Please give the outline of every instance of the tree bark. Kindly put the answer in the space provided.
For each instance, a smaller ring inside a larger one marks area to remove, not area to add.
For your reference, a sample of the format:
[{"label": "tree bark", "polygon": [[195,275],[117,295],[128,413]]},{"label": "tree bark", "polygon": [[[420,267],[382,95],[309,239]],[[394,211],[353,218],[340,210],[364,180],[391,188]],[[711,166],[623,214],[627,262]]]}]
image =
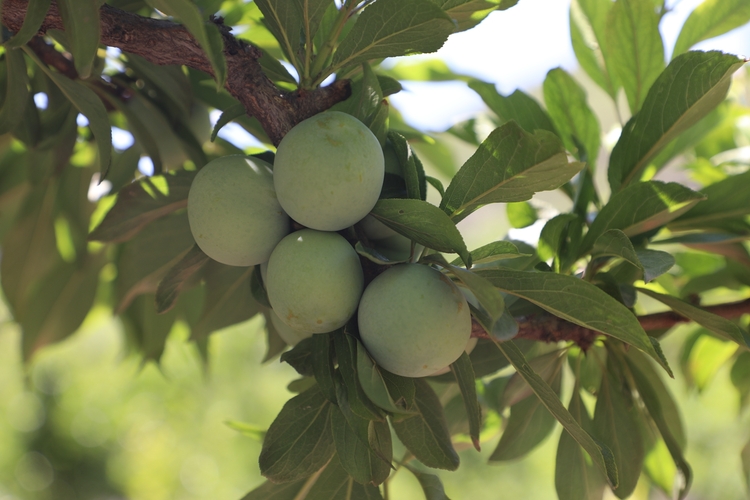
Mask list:
[{"label": "tree bark", "polygon": [[[243,104],[248,114],[258,120],[273,144],[277,145],[289,129],[301,121],[329,108],[334,104],[349,97],[351,90],[348,80],[337,81],[328,86],[311,91],[284,92],[266,77],[261,68],[259,61],[261,53],[257,48],[231,35],[231,29],[218,21],[214,21],[222,34],[228,73],[226,90]],[[147,18],[105,5],[100,8],[101,43],[142,57],[157,65],[184,65],[213,75],[211,64],[194,38],[182,25],[166,20]],[[2,7],[2,23],[14,33],[22,27],[29,0],[4,0]],[[39,30],[41,36],[51,29],[65,30],[57,5],[53,1]]]}]

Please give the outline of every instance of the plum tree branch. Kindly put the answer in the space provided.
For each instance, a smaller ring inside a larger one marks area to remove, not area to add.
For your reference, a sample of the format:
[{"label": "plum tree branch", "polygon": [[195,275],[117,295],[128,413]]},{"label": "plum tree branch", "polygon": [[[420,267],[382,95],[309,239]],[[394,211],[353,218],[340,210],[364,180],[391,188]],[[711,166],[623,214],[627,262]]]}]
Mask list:
[{"label": "plum tree branch", "polygon": [[[519,324],[519,331],[515,339],[526,339],[547,342],[572,341],[585,350],[589,348],[601,333],[572,323],[552,315],[545,314],[520,318],[516,318]],[[657,313],[639,316],[638,320],[646,332],[655,332],[673,327],[678,324],[689,322],[690,320],[672,311]],[[727,319],[739,318],[744,314],[750,314],[750,298],[742,301],[703,307],[702,309]],[[483,338],[489,338],[488,334],[479,323],[473,320],[472,329],[472,337]]]},{"label": "plum tree branch", "polygon": [[[219,21],[214,21],[222,34],[228,73],[226,88],[228,92],[242,103],[249,115],[257,119],[273,143],[277,145],[289,129],[301,121],[347,98],[351,92],[349,82],[343,79],[325,87],[313,90],[286,92],[279,89],[264,75],[259,62],[261,51],[251,45],[232,36],[229,29]],[[148,18],[103,4],[100,10],[101,34],[101,43],[142,57],[157,65],[184,65],[213,75],[210,62],[199,45],[185,27],[172,21]],[[28,0],[2,0],[2,23],[15,33],[21,28],[28,5]],[[43,34],[50,30],[65,30],[57,5],[53,0],[38,33]]]}]

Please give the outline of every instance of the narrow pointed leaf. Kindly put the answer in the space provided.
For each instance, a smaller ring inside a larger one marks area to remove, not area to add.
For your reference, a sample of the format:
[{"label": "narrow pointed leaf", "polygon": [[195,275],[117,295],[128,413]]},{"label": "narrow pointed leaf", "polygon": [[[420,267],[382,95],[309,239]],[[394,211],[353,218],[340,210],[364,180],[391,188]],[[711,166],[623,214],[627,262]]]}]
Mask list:
[{"label": "narrow pointed leaf", "polygon": [[469,433],[474,447],[477,451],[481,450],[479,439],[479,434],[481,430],[482,416],[481,410],[477,396],[474,371],[468,354],[464,351],[459,358],[451,365],[451,370],[455,375],[464,403],[469,422]]},{"label": "narrow pointed leaf", "polygon": [[105,178],[110,166],[112,145],[111,129],[108,115],[105,106],[95,92],[84,85],[52,71],[43,63],[39,60],[31,49],[24,47],[23,49],[51,79],[71,102],[76,109],[88,119],[90,128],[98,145],[101,179]]},{"label": "narrow pointed leaf", "polygon": [[160,282],[156,291],[156,309],[159,314],[167,311],[173,307],[177,298],[187,281],[209,261],[209,257],[195,244],[187,254],[176,264],[171,268]]},{"label": "narrow pointed leaf", "polygon": [[498,348],[507,358],[517,371],[528,383],[539,399],[577,443],[587,452],[596,466],[606,478],[611,487],[618,486],[618,473],[612,452],[605,444],[596,441],[564,407],[555,391],[534,372],[517,346],[511,342],[497,343]]},{"label": "narrow pointed leaf", "polygon": [[750,171],[730,176],[725,179],[700,189],[707,199],[671,223],[669,229],[680,230],[687,230],[697,228],[715,229],[716,223],[730,219],[743,217],[750,214],[750,203],[746,203],[750,196]]},{"label": "narrow pointed leaf", "polygon": [[81,78],[90,78],[99,45],[100,32],[99,3],[95,0],[59,0],[58,5],[68,39],[70,43],[74,64]]},{"label": "narrow pointed leaf", "polygon": [[415,476],[419,482],[425,495],[426,500],[451,500],[446,494],[442,483],[440,479],[437,475],[426,473],[418,470],[406,463],[405,468],[409,470]]},{"label": "narrow pointed leaf", "polygon": [[311,476],[294,482],[277,484],[270,481],[266,481],[245,495],[241,500],[294,500],[298,499],[301,492],[308,490],[310,485],[314,484],[318,477],[318,473]]},{"label": "narrow pointed leaf", "polygon": [[[560,68],[555,68],[548,73],[543,85],[545,103],[549,114],[556,128],[559,132],[568,151],[577,151],[576,157],[580,160],[586,159],[590,165],[595,165],[599,150],[601,132],[598,120],[588,104],[586,94],[582,87],[564,70]],[[583,145],[580,149],[577,144]]]},{"label": "narrow pointed leaf", "polygon": [[[513,258],[523,256],[515,245],[508,241],[496,241],[478,248],[470,252],[472,263],[475,264],[494,262],[498,260]],[[457,259],[451,262],[452,265],[460,265],[460,261]]]},{"label": "narrow pointed leaf", "polygon": [[500,119],[501,125],[513,120],[528,133],[532,134],[539,129],[546,130],[552,133],[557,133],[549,116],[535,99],[520,90],[516,90],[509,97],[499,94],[494,84],[472,79],[468,84],[471,89],[478,93],[485,103]]},{"label": "narrow pointed leaf", "polygon": [[227,67],[223,52],[223,39],[217,27],[212,23],[206,22],[198,6],[190,0],[145,0],[148,5],[176,18],[186,27],[200,45],[211,64],[218,89],[223,88],[227,78]]},{"label": "narrow pointed leaf", "polygon": [[120,191],[116,202],[101,222],[89,235],[89,240],[117,243],[123,242],[132,238],[147,225],[155,220],[187,206],[187,197],[191,184],[196,172],[180,170],[172,174],[157,177],[147,178],[127,186]]},{"label": "narrow pointed leaf", "polygon": [[457,470],[459,463],[459,458],[453,447],[441,404],[435,393],[424,379],[415,379],[416,394],[415,409],[419,414],[397,421],[392,421],[393,428],[401,441],[414,456],[424,464],[430,467],[448,470]]},{"label": "narrow pointed leaf", "polygon": [[480,207],[490,203],[524,201],[530,199],[536,192],[555,189],[565,183],[583,168],[583,163],[569,163],[563,147],[559,139],[552,133],[542,130],[532,135],[526,132],[514,122],[509,122],[492,132],[480,146],[475,154],[469,158],[450,183],[442,200],[440,207],[456,222],[461,220]]},{"label": "narrow pointed leaf", "polygon": [[[353,424],[363,428],[359,430],[355,430],[339,408],[332,405],[331,422],[331,430],[336,448],[336,452],[341,461],[341,465],[354,480],[361,484],[380,484],[389,476],[391,469],[389,462],[372,451],[368,440],[361,439],[361,434],[368,435],[368,427],[372,427],[372,432],[387,440],[388,447],[390,447],[390,430],[386,422],[375,422],[353,416],[358,421]],[[389,448],[386,452],[391,452]]]},{"label": "narrow pointed leaf", "polygon": [[593,429],[595,436],[608,446],[612,451],[617,465],[619,484],[613,491],[618,498],[627,498],[634,490],[639,477],[645,456],[645,452],[637,420],[640,416],[630,393],[630,389],[622,386],[625,384],[621,373],[615,373],[609,361],[607,373],[603,379],[597,398],[593,421]]},{"label": "narrow pointed leaf", "polygon": [[240,103],[235,103],[223,111],[216,123],[212,132],[210,140],[214,142],[219,131],[226,125],[236,118],[245,115],[247,112],[244,106]]},{"label": "narrow pointed leaf", "polygon": [[[560,436],[556,455],[555,484],[556,490],[559,500],[601,500],[606,483],[602,475],[587,458],[583,450],[567,432],[563,432]],[[591,432],[591,420],[583,403],[577,385],[570,400],[568,409],[571,415],[587,432]]]},{"label": "narrow pointed leaf", "polygon": [[697,43],[721,35],[750,22],[750,4],[744,0],[705,0],[693,11],[683,25],[674,48],[673,57],[681,54]]},{"label": "narrow pointed leaf", "polygon": [[584,71],[603,89],[615,100],[620,85],[610,67],[615,61],[609,54],[606,37],[607,29],[606,24],[609,11],[614,4],[609,0],[572,0],[570,8],[570,28],[572,45],[577,58]]},{"label": "narrow pointed leaf", "polygon": [[593,247],[597,239],[608,230],[617,229],[630,237],[653,230],[677,218],[705,198],[701,193],[693,191],[678,183],[665,183],[657,181],[650,181],[632,185],[613,195],[607,204],[603,207],[590,227],[581,245],[581,250],[579,255],[583,255]]},{"label": "narrow pointed leaf", "polygon": [[[389,387],[385,380],[380,368],[374,364],[364,348],[358,342],[357,355],[357,371],[360,383],[365,393],[370,400],[381,408],[391,413],[404,414],[412,414],[415,412],[409,408],[408,401],[404,398],[396,394],[391,394]],[[411,389],[406,388],[403,390],[410,391],[413,395],[413,379],[402,377],[392,374],[388,374],[390,381],[395,384],[411,386]]]},{"label": "narrow pointed leaf", "polygon": [[598,331],[632,345],[653,357],[667,372],[671,373],[666,360],[649,338],[632,312],[616,300],[592,284],[575,277],[550,273],[486,269],[475,272],[487,279],[502,291],[521,297],[543,308],[552,314],[575,324]]},{"label": "narrow pointed leaf", "polygon": [[14,130],[18,123],[23,119],[26,106],[31,104],[28,87],[29,82],[25,60],[22,52],[18,50],[6,50],[4,63],[6,71],[5,94],[2,107],[0,111],[0,135]]},{"label": "narrow pointed leaf", "polygon": [[724,338],[735,342],[744,347],[747,346],[740,327],[731,321],[692,305],[676,297],[659,293],[646,288],[638,288],[637,290],[665,304],[679,314],[695,322],[714,333]]},{"label": "narrow pointed leaf", "polygon": [[663,44],[659,30],[659,16],[654,7],[653,0],[617,0],[609,11],[607,21],[607,44],[610,57],[617,61],[611,68],[617,75],[617,80],[625,90],[631,113],[635,113],[643,107],[647,93],[665,66]]},{"label": "narrow pointed leaf", "polygon": [[5,43],[5,47],[11,49],[18,48],[26,44],[37,34],[40,27],[45,18],[51,4],[51,0],[29,0],[25,17],[21,28],[10,40]]},{"label": "narrow pointed leaf", "polygon": [[[693,476],[691,467],[686,460],[683,453],[685,444],[684,437],[673,431],[674,427],[682,431],[682,425],[674,403],[655,372],[651,368],[647,360],[636,355],[628,354],[625,359],[641,398],[664,441],[670,454],[682,476],[681,485],[678,496],[680,500],[686,496],[690,488]],[[663,399],[666,394],[667,400]]]},{"label": "narrow pointed leaf", "polygon": [[44,346],[61,340],[74,333],[82,323],[93,305],[99,280],[99,273],[106,260],[103,254],[88,257],[82,266],[72,263],[60,262],[30,293],[28,306],[17,319],[21,326],[23,334],[22,344],[24,359],[28,360],[35,351]]},{"label": "narrow pointed leaf", "polygon": [[[547,409],[540,399],[536,397],[524,399],[524,400],[511,407],[509,419],[497,447],[489,458],[490,461],[508,461],[521,458],[540,444],[552,431],[556,422],[555,418]],[[561,380],[560,372],[551,382],[550,387],[559,396]]]},{"label": "narrow pointed leaf", "polygon": [[445,213],[438,208],[422,200],[406,199],[380,199],[370,213],[375,218],[397,232],[420,244],[438,251],[459,254],[466,265],[470,266],[470,256],[462,237],[455,225]]},{"label": "narrow pointed leaf", "polygon": [[[564,351],[558,350],[539,356],[535,357],[529,361],[529,367],[543,379],[546,383],[551,384],[554,379],[560,374],[564,363]],[[498,404],[502,408],[512,406],[520,402],[533,395],[534,391],[525,379],[520,373],[517,372],[511,376],[506,385]]]},{"label": "narrow pointed leaf", "polygon": [[256,0],[256,4],[264,16],[264,24],[275,37],[289,61],[299,70],[301,69],[298,56],[303,40],[303,17],[299,2],[287,0]]},{"label": "narrow pointed leaf", "polygon": [[430,0],[379,0],[366,8],[358,18],[354,26],[349,33],[341,42],[338,49],[334,55],[332,65],[336,68],[357,64],[368,60],[419,53],[427,53],[437,51],[455,29],[454,24],[450,17]]},{"label": "narrow pointed leaf", "polygon": [[644,102],[642,111],[636,114],[629,120],[611,154],[608,175],[610,186],[616,191],[638,179],[642,172],[663,148],[679,135],[707,115],[724,100],[728,91],[732,75],[745,61],[735,56],[714,51],[710,52],[689,52],[674,59],[653,84]]},{"label": "narrow pointed leaf", "polygon": [[334,454],[334,443],[330,428],[331,403],[324,397],[319,388],[313,387],[288,401],[269,428],[264,441],[259,460],[261,474],[275,482],[290,482],[302,479],[314,473],[325,465]]},{"label": "narrow pointed leaf", "polygon": [[197,324],[192,328],[191,339],[198,339],[203,338],[214,331],[249,319],[259,312],[260,308],[253,298],[250,288],[250,279],[254,267],[238,267],[209,262],[204,270],[204,275],[206,282],[206,303]]}]

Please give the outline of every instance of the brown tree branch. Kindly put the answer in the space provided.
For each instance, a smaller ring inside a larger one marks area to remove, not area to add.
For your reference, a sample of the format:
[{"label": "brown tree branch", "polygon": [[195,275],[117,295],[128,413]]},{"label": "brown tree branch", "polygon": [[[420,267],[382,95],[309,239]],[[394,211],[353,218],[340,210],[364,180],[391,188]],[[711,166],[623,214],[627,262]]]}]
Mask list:
[{"label": "brown tree branch", "polygon": [[[546,314],[521,318],[516,318],[519,324],[519,332],[514,339],[526,339],[547,342],[572,341],[585,350],[589,348],[601,333],[569,322],[555,316]],[[671,328],[677,324],[689,322],[690,320],[672,311],[666,311],[637,317],[640,323],[647,332]],[[744,314],[750,314],[750,298],[742,301],[703,307],[702,309],[727,319],[739,318]],[[481,325],[474,320],[472,324],[472,337],[483,338],[491,338]]]},{"label": "brown tree branch", "polygon": [[[224,25],[217,23],[224,40],[224,53],[227,63],[228,74],[226,90],[243,104],[249,115],[257,118],[273,143],[277,145],[289,129],[301,121],[347,98],[351,92],[349,82],[345,80],[337,81],[329,86],[310,91],[283,92],[264,75],[259,62],[262,53],[256,48],[232,36]],[[101,43],[138,55],[157,65],[184,65],[213,75],[212,66],[200,46],[183,26],[167,20],[151,19],[105,5],[100,9],[101,31]],[[16,33],[22,25],[29,0],[3,0],[2,23]],[[39,30],[40,35],[51,29],[64,30],[57,5],[54,0]]]}]

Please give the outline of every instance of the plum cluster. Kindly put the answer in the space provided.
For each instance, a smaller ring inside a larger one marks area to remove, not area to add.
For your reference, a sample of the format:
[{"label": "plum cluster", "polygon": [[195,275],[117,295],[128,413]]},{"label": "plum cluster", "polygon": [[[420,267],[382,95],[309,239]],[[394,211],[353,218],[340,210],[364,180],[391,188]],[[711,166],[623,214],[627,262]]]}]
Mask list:
[{"label": "plum cluster", "polygon": [[[371,131],[357,119],[342,112],[328,111],[305,120],[290,130],[278,146],[273,167],[262,160],[238,155],[219,158],[204,166],[193,180],[188,199],[188,214],[191,230],[198,245],[211,258],[228,265],[243,266],[261,265],[262,277],[273,312],[272,322],[279,333],[290,346],[315,333],[329,333],[346,325],[356,313],[361,340],[377,364],[394,373],[410,377],[426,376],[445,368],[459,357],[469,341],[471,330],[470,308],[460,290],[443,273],[422,264],[402,264],[389,267],[366,286],[360,257],[349,241],[337,232],[358,223],[369,239],[382,242],[385,248],[412,243],[368,215],[379,199],[385,172],[383,149]],[[291,219],[305,228],[291,233]]]}]

